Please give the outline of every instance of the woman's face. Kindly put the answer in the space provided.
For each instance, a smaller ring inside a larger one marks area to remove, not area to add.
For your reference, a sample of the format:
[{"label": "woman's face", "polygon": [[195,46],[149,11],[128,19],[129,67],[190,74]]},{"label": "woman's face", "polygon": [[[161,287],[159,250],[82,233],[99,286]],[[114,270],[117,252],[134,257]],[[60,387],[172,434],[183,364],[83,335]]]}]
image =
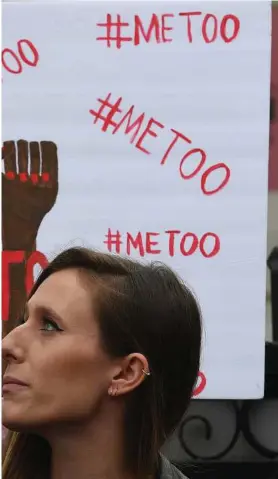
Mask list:
[{"label": "woman's face", "polygon": [[[2,410],[3,424],[8,428],[20,431],[29,430],[39,431],[43,428],[61,423],[88,420],[107,396],[107,391],[115,370],[115,364],[102,349],[99,330],[93,311],[93,300],[79,272],[75,270],[65,270],[53,274],[43,282],[28,302],[23,323],[3,339],[3,355],[8,364],[5,374],[7,385],[4,380]],[[9,377],[24,382],[26,386],[7,383]]]}]

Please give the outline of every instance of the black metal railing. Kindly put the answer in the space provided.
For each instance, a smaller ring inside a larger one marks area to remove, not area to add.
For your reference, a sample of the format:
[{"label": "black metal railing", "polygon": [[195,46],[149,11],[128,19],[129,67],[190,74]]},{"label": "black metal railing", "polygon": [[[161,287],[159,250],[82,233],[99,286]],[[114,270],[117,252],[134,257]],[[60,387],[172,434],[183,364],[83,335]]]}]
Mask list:
[{"label": "black metal railing", "polygon": [[[222,450],[210,455],[201,454],[194,451],[194,447],[190,442],[188,431],[189,424],[198,426],[198,431],[203,431],[200,440],[213,441],[215,437],[214,427],[211,421],[206,415],[205,400],[199,402],[204,404],[204,408],[201,407],[201,414],[188,414],[181,423],[177,433],[180,445],[182,449],[191,462],[186,465],[177,464],[179,468],[189,475],[193,479],[228,479],[232,477],[238,479],[278,479],[278,438],[277,444],[273,444],[273,448],[266,447],[258,437],[258,433],[252,425],[252,413],[258,408],[262,407],[266,401],[276,399],[278,408],[278,247],[275,247],[270,254],[267,263],[271,277],[271,295],[273,340],[265,344],[265,388],[263,400],[234,401],[224,401],[233,413],[234,421],[234,428],[229,443],[223,446]],[[228,458],[240,439],[244,438],[247,444],[262,458],[255,463],[232,463]]]}]

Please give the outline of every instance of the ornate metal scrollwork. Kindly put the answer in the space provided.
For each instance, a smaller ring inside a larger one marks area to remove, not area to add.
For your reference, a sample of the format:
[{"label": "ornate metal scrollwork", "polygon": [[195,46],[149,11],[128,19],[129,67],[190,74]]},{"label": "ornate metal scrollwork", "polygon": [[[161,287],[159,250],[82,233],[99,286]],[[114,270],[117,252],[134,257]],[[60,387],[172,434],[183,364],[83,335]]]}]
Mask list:
[{"label": "ornate metal scrollwork", "polygon": [[[252,409],[257,405],[257,401],[245,401],[242,406],[241,413],[241,430],[248,444],[262,456],[268,459],[273,459],[278,458],[278,446],[276,451],[270,449],[261,444],[259,440],[255,435],[251,428],[250,413]],[[278,424],[277,427],[278,430]]]},{"label": "ornate metal scrollwork", "polygon": [[204,426],[205,438],[208,441],[212,439],[213,433],[213,426],[209,420],[205,416],[199,415],[190,415],[183,420],[180,426],[178,434],[179,440],[182,448],[186,453],[190,457],[195,460],[210,461],[216,461],[221,459],[232,450],[236,443],[238,439],[241,430],[240,425],[240,409],[236,401],[231,401],[231,405],[233,408],[235,416],[235,428],[234,433],[228,445],[220,452],[211,456],[203,456],[194,452],[189,446],[189,445],[185,438],[185,429],[188,424],[193,421],[197,421],[201,422]]},{"label": "ornate metal scrollwork", "polygon": [[204,436],[207,441],[213,440],[214,434],[214,427],[210,420],[202,414],[193,414],[186,417],[181,424],[178,431],[178,436],[180,444],[184,452],[194,461],[203,461],[207,462],[212,461],[218,461],[222,459],[232,451],[241,435],[242,435],[250,446],[259,454],[264,458],[271,460],[278,458],[278,446],[276,450],[272,450],[263,445],[257,437],[252,429],[251,413],[255,408],[264,403],[263,401],[242,401],[242,403],[235,401],[229,401],[228,404],[233,407],[234,415],[234,432],[228,445],[223,448],[220,452],[212,455],[202,455],[193,451],[189,444],[189,442],[186,438],[185,430],[189,423],[196,422],[202,423],[204,427]]}]

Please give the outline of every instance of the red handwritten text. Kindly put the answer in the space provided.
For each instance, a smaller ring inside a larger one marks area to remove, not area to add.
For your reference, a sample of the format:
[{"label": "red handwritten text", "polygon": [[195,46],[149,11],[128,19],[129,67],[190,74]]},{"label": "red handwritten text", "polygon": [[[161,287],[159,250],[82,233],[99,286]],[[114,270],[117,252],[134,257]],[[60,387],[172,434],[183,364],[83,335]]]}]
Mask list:
[{"label": "red handwritten text", "polygon": [[217,255],[220,251],[220,240],[217,234],[210,232],[205,233],[199,237],[195,233],[189,232],[184,233],[177,229],[166,230],[162,233],[156,232],[148,232],[144,233],[140,232],[133,234],[129,232],[122,234],[118,229],[114,232],[109,228],[104,241],[109,252],[115,252],[118,254],[124,253],[130,256],[136,251],[143,258],[146,254],[157,255],[163,253],[163,245],[167,244],[167,254],[172,257],[178,254],[187,257],[197,253],[201,254],[205,258],[211,258]]},{"label": "red handwritten text", "polygon": [[193,398],[196,397],[202,393],[206,386],[207,381],[206,378],[205,374],[199,370],[197,383],[192,396]]},{"label": "red handwritten text", "polygon": [[10,289],[10,268],[15,264],[25,264],[25,284],[26,294],[28,295],[32,288],[34,283],[34,268],[37,264],[43,269],[48,265],[48,261],[44,254],[38,251],[34,251],[26,261],[26,253],[23,251],[6,251],[8,250],[2,252],[2,320],[7,321],[9,317],[11,292]]},{"label": "red handwritten text", "polygon": [[[148,150],[145,142],[151,138],[158,138],[160,133],[166,127],[162,123],[151,117],[145,121],[146,114],[142,112],[139,116],[134,114],[134,105],[131,106],[125,114],[120,107],[122,102],[122,97],[118,97],[116,101],[111,101],[111,93],[109,93],[105,99],[99,98],[98,101],[100,105],[98,110],[89,110],[90,114],[94,117],[94,125],[98,122],[102,124],[101,130],[106,132],[110,126],[114,135],[121,129],[126,135],[130,135],[130,143],[135,145],[137,149],[146,154],[151,154],[150,150]],[[189,180],[195,177],[200,173],[200,185],[202,193],[206,195],[212,195],[217,193],[225,187],[229,181],[231,172],[229,167],[223,162],[218,163],[206,168],[207,153],[201,148],[193,147],[191,139],[175,129],[170,129],[172,138],[161,158],[160,164],[164,165],[174,149],[177,143],[182,144],[187,150],[180,160],[179,167],[179,174],[183,180]],[[190,158],[194,159],[196,166],[189,174],[185,169],[187,162]],[[213,186],[209,186],[209,181],[215,172],[221,173],[220,182],[217,176],[217,184]],[[114,119],[117,114],[118,120]]]},{"label": "red handwritten text", "polygon": [[121,15],[116,13],[113,18],[110,13],[106,15],[106,21],[102,23],[97,23],[97,27],[103,30],[104,35],[97,37],[97,41],[104,42],[109,49],[113,44],[119,49],[125,44],[130,42],[134,45],[137,46],[143,43],[154,43],[158,44],[169,43],[173,41],[173,37],[172,33],[174,29],[175,20],[185,18],[185,39],[188,43],[192,43],[197,37],[202,39],[204,43],[209,44],[219,40],[225,43],[230,43],[238,37],[240,29],[240,20],[235,14],[229,14],[219,17],[211,13],[204,13],[200,11],[192,11],[190,12],[181,12],[176,16],[172,13],[154,14],[147,20],[142,20],[139,15],[134,15],[131,23],[124,21]]},{"label": "red handwritten text", "polygon": [[9,48],[3,48],[2,53],[1,59],[3,68],[10,73],[14,74],[18,74],[22,73],[24,64],[28,66],[33,67],[37,66],[39,59],[39,54],[35,46],[30,40],[26,39],[22,39],[17,42],[17,52],[16,52]]},{"label": "red handwritten text", "polygon": [[216,15],[210,13],[204,14],[199,11],[179,13],[179,17],[186,17],[186,36],[189,42],[192,43],[194,37],[192,27],[192,22],[196,27],[196,36],[200,36],[200,33],[205,43],[213,43],[219,38],[226,43],[230,43],[237,38],[240,30],[240,21],[238,17],[232,14],[228,14],[218,19]]}]

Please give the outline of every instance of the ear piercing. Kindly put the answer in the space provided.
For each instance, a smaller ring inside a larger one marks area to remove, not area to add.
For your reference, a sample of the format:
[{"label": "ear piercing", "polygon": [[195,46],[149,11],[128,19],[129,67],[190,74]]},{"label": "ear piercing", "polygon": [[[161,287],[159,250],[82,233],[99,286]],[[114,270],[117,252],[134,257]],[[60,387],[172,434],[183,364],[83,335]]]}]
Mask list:
[{"label": "ear piercing", "polygon": [[[113,397],[117,396],[118,392],[118,386],[114,386],[116,387],[114,389],[113,386],[110,386],[108,390],[108,394]],[[147,377],[151,376],[151,372],[144,369],[142,369],[142,373]]]},{"label": "ear piercing", "polygon": [[118,391],[118,387],[116,386],[114,390],[112,385],[111,387],[110,385],[108,392],[109,395],[114,397],[115,396],[117,395]]}]

